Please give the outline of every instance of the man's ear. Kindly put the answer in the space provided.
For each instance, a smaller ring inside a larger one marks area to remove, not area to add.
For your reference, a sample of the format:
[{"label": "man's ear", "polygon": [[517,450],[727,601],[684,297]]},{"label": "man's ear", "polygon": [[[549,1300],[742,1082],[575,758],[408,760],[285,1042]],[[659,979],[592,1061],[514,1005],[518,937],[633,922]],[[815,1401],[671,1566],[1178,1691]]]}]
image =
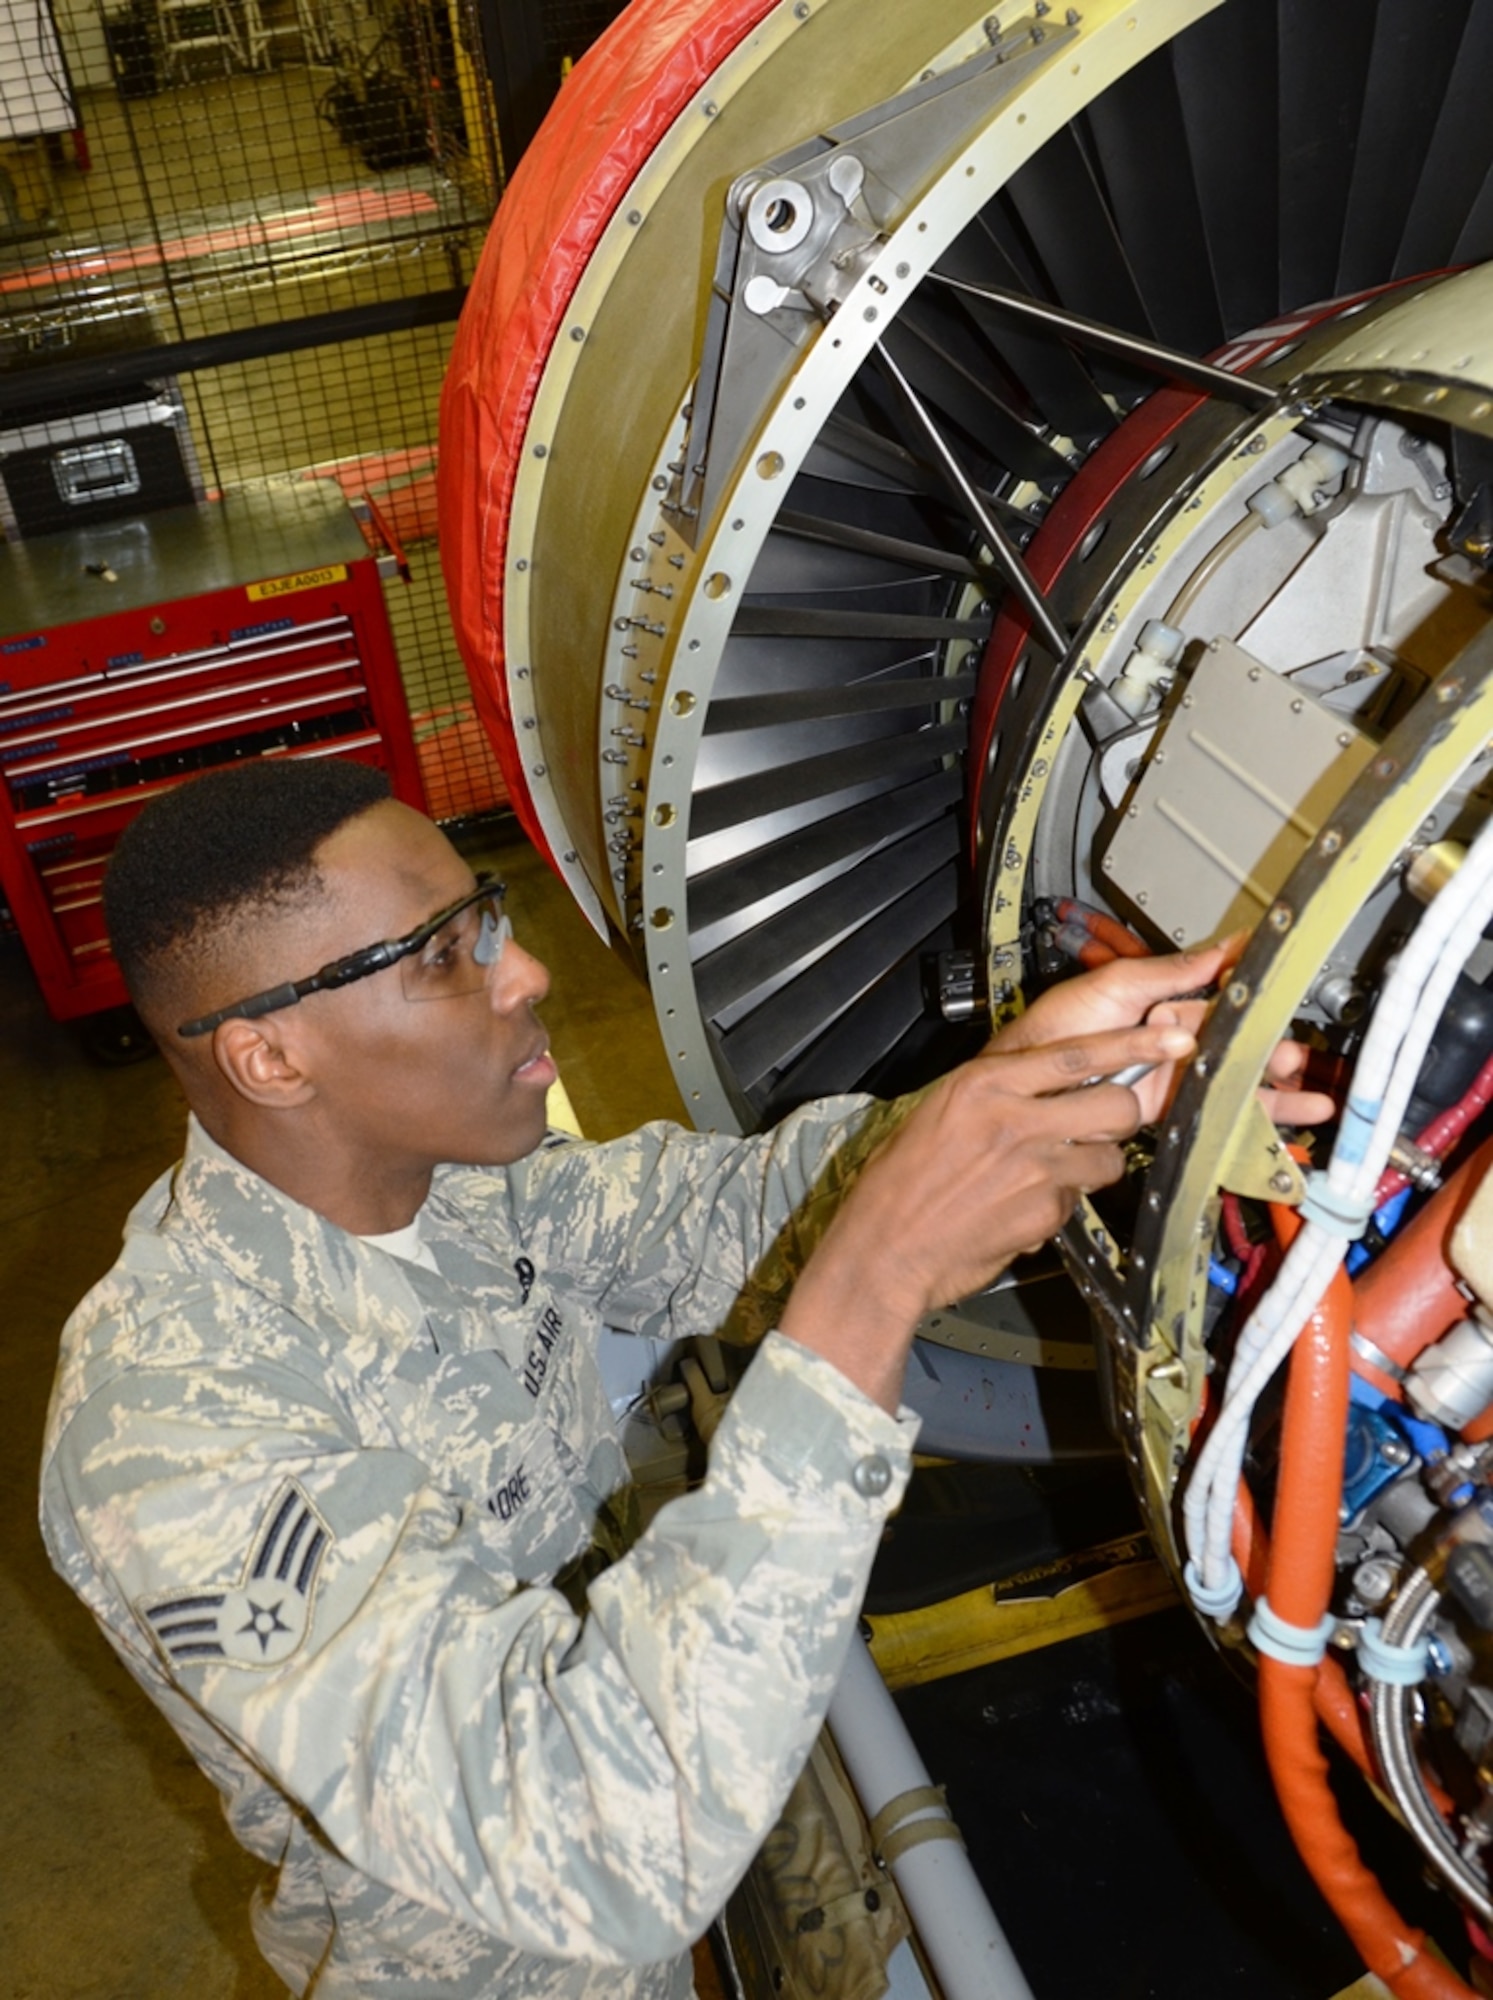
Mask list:
[{"label": "man's ear", "polygon": [[213,1030],[212,1053],[216,1066],[231,1088],[246,1101],[271,1109],[287,1109],[306,1102],[315,1094],[311,1077],[302,1062],[296,1038],[282,1034],[275,1014],[260,1020],[234,1018],[221,1023]]}]

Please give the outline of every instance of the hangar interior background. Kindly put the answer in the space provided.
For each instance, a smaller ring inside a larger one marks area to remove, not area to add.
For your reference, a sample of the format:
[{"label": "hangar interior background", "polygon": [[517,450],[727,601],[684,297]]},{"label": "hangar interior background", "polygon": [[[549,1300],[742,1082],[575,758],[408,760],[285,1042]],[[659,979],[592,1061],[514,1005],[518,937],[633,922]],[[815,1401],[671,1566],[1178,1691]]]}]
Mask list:
[{"label": "hangar interior background", "polygon": [[[504,190],[562,73],[612,11],[292,0],[179,0],[51,13],[15,0],[0,152],[0,480],[5,481],[4,638],[86,624],[130,690],[137,664],[110,621],[150,610],[158,508],[261,498],[281,528],[324,501],[361,539],[260,565],[304,603],[372,563],[370,591],[313,684],[268,715],[259,685],[290,673],[270,609],[234,631],[231,691],[179,725],[143,721],[128,690],[103,737],[57,752],[18,668],[7,728],[11,819],[53,855],[37,898],[4,877],[21,935],[5,943],[6,1257],[19,1324],[8,1346],[7,1770],[5,1931],[19,1993],[268,1993],[241,1918],[247,1876],[191,1775],[51,1585],[29,1526],[31,1467],[57,1321],[109,1256],[127,1198],[174,1152],[177,1111],[158,1066],[96,1067],[138,1051],[110,1005],[88,908],[102,846],[73,827],[110,825],[131,792],[230,755],[392,739],[371,658],[389,662],[408,708],[415,785],[440,819],[519,876],[519,918],[559,965],[555,1043],[584,1125],[599,1136],[680,1104],[703,1122],[754,1124],[813,1090],[916,1079],[978,1036],[1033,898],[1094,904],[1096,879],[1060,826],[1090,825],[1127,773],[1090,776],[1073,750],[1015,838],[1071,637],[1131,617],[1129,550],[1160,539],[1149,493],[1179,496],[1165,560],[1196,576],[1186,505],[1233,527],[1220,467],[1243,455],[1274,474],[1294,448],[1214,384],[1191,428],[1124,457],[1159,375],[1177,396],[1179,356],[1321,372],[1313,393],[1351,397],[1339,321],[1306,311],[1487,258],[1493,239],[1493,7],[1485,0],[1228,0],[1217,8],[1136,0],[1147,59],[1116,54],[1124,8],[723,7],[737,28],[687,74],[584,67],[565,89],[639,107],[623,180],[648,191],[572,232],[572,267],[508,444],[516,461],[493,615],[504,639],[467,681],[442,593],[436,540],[437,400],[457,317]],[[948,1590],[1010,1582],[1039,1601],[1097,1543],[1105,1577],[1147,1572],[1123,1615],[902,1696],[1035,1991],[1338,1993],[1355,1960],[1284,1840],[1255,1743],[1252,1707],[1160,1582],[1119,1465],[1080,1456],[1047,1470],[933,1471],[889,1545],[872,1624],[920,1607],[910,1582],[936,1546],[953,1559]],[[1447,472],[1413,426],[1322,435],[1373,467],[1362,492],[1422,493],[1452,521]],[[1382,1813],[1354,1827],[1406,1907],[1456,1951],[1458,1926]],[[1432,679],[1455,647],[1418,656],[1409,599],[1329,686],[1342,714],[1380,652]],[[1242,569],[1237,538],[1196,589],[1227,571],[1215,629],[1256,635],[1279,579]],[[1053,1276],[1044,1300],[940,1351],[1015,1352],[1049,1309],[1079,1346],[1067,1282]],[[948,254],[883,279],[864,252],[924,215]],[[950,281],[1041,299],[1091,325],[1033,325]],[[1043,527],[1069,538],[1031,602],[997,543],[1041,561]],[[1338,586],[1398,602],[1370,535]],[[64,589],[45,552],[84,517],[96,539]],[[970,192],[939,148],[963,118],[982,163]],[[201,591],[240,584],[238,545],[204,554]],[[1080,1271],[1113,1218],[1087,1217],[1069,1252]],[[837,236],[797,232],[829,187]],[[514,807],[565,885],[516,842]],[[867,167],[855,185],[830,177],[837,153]],[[848,300],[857,336],[820,337]]]}]

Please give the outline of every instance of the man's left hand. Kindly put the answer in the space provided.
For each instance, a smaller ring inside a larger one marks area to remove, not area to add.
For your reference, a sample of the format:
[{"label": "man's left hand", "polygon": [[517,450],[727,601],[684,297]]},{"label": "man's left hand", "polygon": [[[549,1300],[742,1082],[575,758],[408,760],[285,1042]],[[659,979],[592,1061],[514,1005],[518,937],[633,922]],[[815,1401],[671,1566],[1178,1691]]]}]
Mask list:
[{"label": "man's left hand", "polygon": [[[1241,955],[1249,935],[1241,931],[1211,946],[1173,954],[1121,959],[1050,987],[1015,1021],[995,1035],[993,1049],[1006,1053],[1135,1024],[1180,1025],[1197,1035],[1213,1003],[1205,994],[1225,977]],[[1306,1125],[1322,1123],[1336,1115],[1337,1107],[1328,1095],[1299,1088],[1308,1056],[1303,1045],[1287,1040],[1277,1045],[1268,1063],[1260,1101],[1277,1124]],[[1147,1123],[1161,1116],[1177,1085],[1176,1065],[1164,1065],[1133,1085]]]}]

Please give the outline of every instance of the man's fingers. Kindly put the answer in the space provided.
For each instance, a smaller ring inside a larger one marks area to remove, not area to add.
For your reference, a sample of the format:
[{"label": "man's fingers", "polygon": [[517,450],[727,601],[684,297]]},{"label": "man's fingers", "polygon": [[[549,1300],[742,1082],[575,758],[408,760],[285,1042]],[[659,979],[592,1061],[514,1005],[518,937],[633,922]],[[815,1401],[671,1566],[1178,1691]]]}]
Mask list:
[{"label": "man's fingers", "polygon": [[1240,939],[1232,938],[1199,949],[1135,959],[1120,959],[1102,969],[1095,979],[1113,992],[1132,997],[1139,1007],[1193,994],[1214,984],[1220,972],[1237,958]]},{"label": "man's fingers", "polygon": [[1050,1174],[1040,1183],[1015,1194],[1003,1193],[998,1209],[1005,1255],[1027,1255],[1051,1238],[1065,1223],[1080,1198],[1115,1183],[1125,1172],[1125,1154],[1119,1142],[1086,1138],[1063,1146]]},{"label": "man's fingers", "polygon": [[1288,1087],[1299,1083],[1305,1074],[1309,1058],[1309,1051],[1306,1045],[1286,1038],[1277,1044],[1266,1064],[1266,1078],[1268,1083],[1281,1087]]},{"label": "man's fingers", "polygon": [[1126,1157],[1118,1139],[1130,1136],[1134,1126],[1133,1112],[1126,1130],[1112,1139],[1096,1137],[1072,1144],[1064,1163],[1063,1190],[1070,1197],[1067,1206],[1069,1212],[1078,1198],[1113,1184],[1124,1174]]},{"label": "man's fingers", "polygon": [[988,1077],[993,1086],[1022,1096],[1047,1096],[1082,1089],[1140,1064],[1159,1065],[1186,1059],[1196,1050],[1195,1038],[1181,1025],[1164,1023],[1110,1030],[1041,1046],[1008,1056],[998,1052],[984,1059],[993,1063]]},{"label": "man's fingers", "polygon": [[1305,1126],[1325,1123],[1337,1116],[1339,1107],[1330,1095],[1316,1091],[1273,1088],[1266,1086],[1259,1091],[1259,1097],[1267,1113],[1277,1125]]},{"label": "man's fingers", "polygon": [[1207,1019],[1212,1005],[1211,1001],[1198,998],[1181,998],[1161,1002],[1149,1009],[1145,1017],[1149,1025],[1180,1025],[1196,1036]]}]

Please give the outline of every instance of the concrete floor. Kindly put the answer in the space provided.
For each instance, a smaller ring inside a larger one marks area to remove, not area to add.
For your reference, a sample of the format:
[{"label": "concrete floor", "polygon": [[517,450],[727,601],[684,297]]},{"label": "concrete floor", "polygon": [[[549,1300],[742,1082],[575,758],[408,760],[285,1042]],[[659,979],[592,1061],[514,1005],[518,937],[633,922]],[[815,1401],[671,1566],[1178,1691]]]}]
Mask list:
[{"label": "concrete floor", "polygon": [[[124,1068],[102,1068],[84,1053],[77,1030],[49,1019],[18,942],[0,939],[0,1298],[6,1303],[0,1369],[0,2000],[269,2000],[285,1991],[257,1957],[247,1923],[247,1901],[262,1869],[230,1839],[210,1787],[48,1565],[36,1528],[35,1471],[59,1328],[73,1304],[115,1258],[122,1220],[138,1194],[179,1152],[183,1105],[164,1065],[155,1058]],[[556,879],[518,835],[473,850],[506,877],[518,933],[549,965],[556,981],[543,1015],[582,1128],[595,1137],[613,1136],[654,1115],[682,1116],[644,987],[595,938]]]}]

